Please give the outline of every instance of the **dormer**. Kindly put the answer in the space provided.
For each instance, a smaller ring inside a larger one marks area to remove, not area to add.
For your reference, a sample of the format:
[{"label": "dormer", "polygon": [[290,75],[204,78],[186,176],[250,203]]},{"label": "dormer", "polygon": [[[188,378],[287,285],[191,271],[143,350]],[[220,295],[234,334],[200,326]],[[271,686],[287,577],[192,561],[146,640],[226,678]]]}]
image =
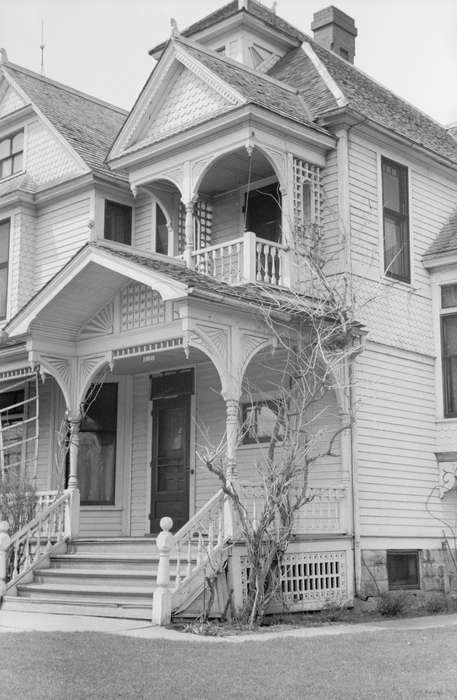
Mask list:
[{"label": "dormer", "polygon": [[[299,47],[305,37],[298,30],[276,15],[275,11],[255,0],[235,0],[182,31],[182,36],[187,37],[213,50],[259,71],[266,72],[284,55],[293,48]],[[165,42],[148,51],[158,61],[166,46]]]}]

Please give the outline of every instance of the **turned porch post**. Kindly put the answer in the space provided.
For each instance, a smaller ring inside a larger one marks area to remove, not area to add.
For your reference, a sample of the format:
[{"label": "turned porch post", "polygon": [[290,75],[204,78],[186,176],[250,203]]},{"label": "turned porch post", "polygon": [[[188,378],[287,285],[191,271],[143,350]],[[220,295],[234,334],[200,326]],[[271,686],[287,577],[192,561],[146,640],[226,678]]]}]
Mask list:
[{"label": "turned porch post", "polygon": [[239,424],[239,401],[236,399],[226,399],[226,434],[227,446],[226,450],[227,466],[227,477],[230,482],[236,476],[236,453],[238,444]]},{"label": "turned porch post", "polygon": [[185,244],[184,259],[188,267],[192,267],[192,253],[194,249],[194,199],[185,204],[186,215],[185,216]]},{"label": "turned porch post", "polygon": [[76,537],[79,533],[80,499],[78,472],[79,434],[82,417],[80,413],[70,414],[68,416],[68,421],[70,430],[69,443],[69,475],[67,488],[70,493],[70,500],[67,506],[65,520],[65,536],[70,539]]}]

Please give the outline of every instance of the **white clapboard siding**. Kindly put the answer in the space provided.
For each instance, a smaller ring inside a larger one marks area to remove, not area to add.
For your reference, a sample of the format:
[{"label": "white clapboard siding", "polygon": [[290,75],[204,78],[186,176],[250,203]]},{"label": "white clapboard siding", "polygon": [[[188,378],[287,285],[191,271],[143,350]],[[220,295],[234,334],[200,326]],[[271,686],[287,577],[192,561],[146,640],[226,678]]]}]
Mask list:
[{"label": "white clapboard siding", "polygon": [[130,535],[135,536],[143,536],[147,530],[147,516],[149,512],[149,495],[148,491],[149,485],[148,442],[151,438],[150,431],[149,382],[144,376],[136,376],[134,379],[133,398],[132,466],[131,479],[131,512]]},{"label": "white clapboard siding", "polygon": [[152,215],[153,211],[153,205],[151,196],[145,194],[141,194],[137,196],[135,203],[135,212],[134,223],[135,227],[134,236],[134,246],[150,252],[153,250],[153,219]]},{"label": "white clapboard siding", "polygon": [[62,200],[57,203],[42,208],[37,219],[36,234],[38,243],[36,247],[35,261],[36,265],[35,278],[35,290],[39,289],[88,241],[89,235],[88,223],[90,216],[90,202],[89,197],[75,197],[68,200]]},{"label": "white clapboard siding", "polygon": [[328,156],[326,165],[322,172],[322,181],[324,205],[322,215],[323,232],[322,245],[322,254],[330,263],[330,269],[333,270],[335,266],[340,265],[343,252],[343,244],[345,233],[341,220],[338,207],[339,189],[337,167],[336,151],[332,151]]},{"label": "white clapboard siding", "polygon": [[236,192],[215,198],[212,203],[213,209],[211,244],[216,245],[242,236],[244,228],[241,210],[242,206],[240,192]]},{"label": "white clapboard siding", "polygon": [[435,441],[434,364],[432,358],[369,342],[357,362],[355,389],[357,396],[357,444],[361,534],[368,536],[422,536],[439,537],[444,526],[427,512],[427,502],[435,515],[453,523],[455,519],[456,499],[452,495],[440,501],[438,491],[438,472],[435,455]]}]

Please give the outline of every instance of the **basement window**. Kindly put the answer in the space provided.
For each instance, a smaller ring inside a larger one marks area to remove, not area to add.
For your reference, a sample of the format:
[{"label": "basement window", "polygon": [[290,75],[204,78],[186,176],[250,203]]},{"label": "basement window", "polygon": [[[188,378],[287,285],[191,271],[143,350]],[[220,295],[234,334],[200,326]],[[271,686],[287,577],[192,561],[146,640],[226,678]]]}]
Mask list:
[{"label": "basement window", "polygon": [[389,590],[417,589],[420,588],[419,566],[419,552],[416,550],[389,550],[387,553],[387,571]]}]

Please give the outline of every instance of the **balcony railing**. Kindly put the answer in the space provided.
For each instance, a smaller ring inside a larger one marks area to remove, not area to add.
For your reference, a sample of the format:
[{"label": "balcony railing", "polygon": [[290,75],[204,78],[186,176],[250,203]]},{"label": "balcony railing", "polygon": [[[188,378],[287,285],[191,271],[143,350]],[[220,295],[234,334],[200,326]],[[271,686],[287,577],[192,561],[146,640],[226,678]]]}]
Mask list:
[{"label": "balcony railing", "polygon": [[194,268],[198,271],[232,285],[249,282],[253,283],[258,282],[278,286],[284,286],[288,284],[287,273],[287,248],[282,244],[259,238],[252,232],[245,232],[243,236],[217,245],[210,246],[192,253]]}]

